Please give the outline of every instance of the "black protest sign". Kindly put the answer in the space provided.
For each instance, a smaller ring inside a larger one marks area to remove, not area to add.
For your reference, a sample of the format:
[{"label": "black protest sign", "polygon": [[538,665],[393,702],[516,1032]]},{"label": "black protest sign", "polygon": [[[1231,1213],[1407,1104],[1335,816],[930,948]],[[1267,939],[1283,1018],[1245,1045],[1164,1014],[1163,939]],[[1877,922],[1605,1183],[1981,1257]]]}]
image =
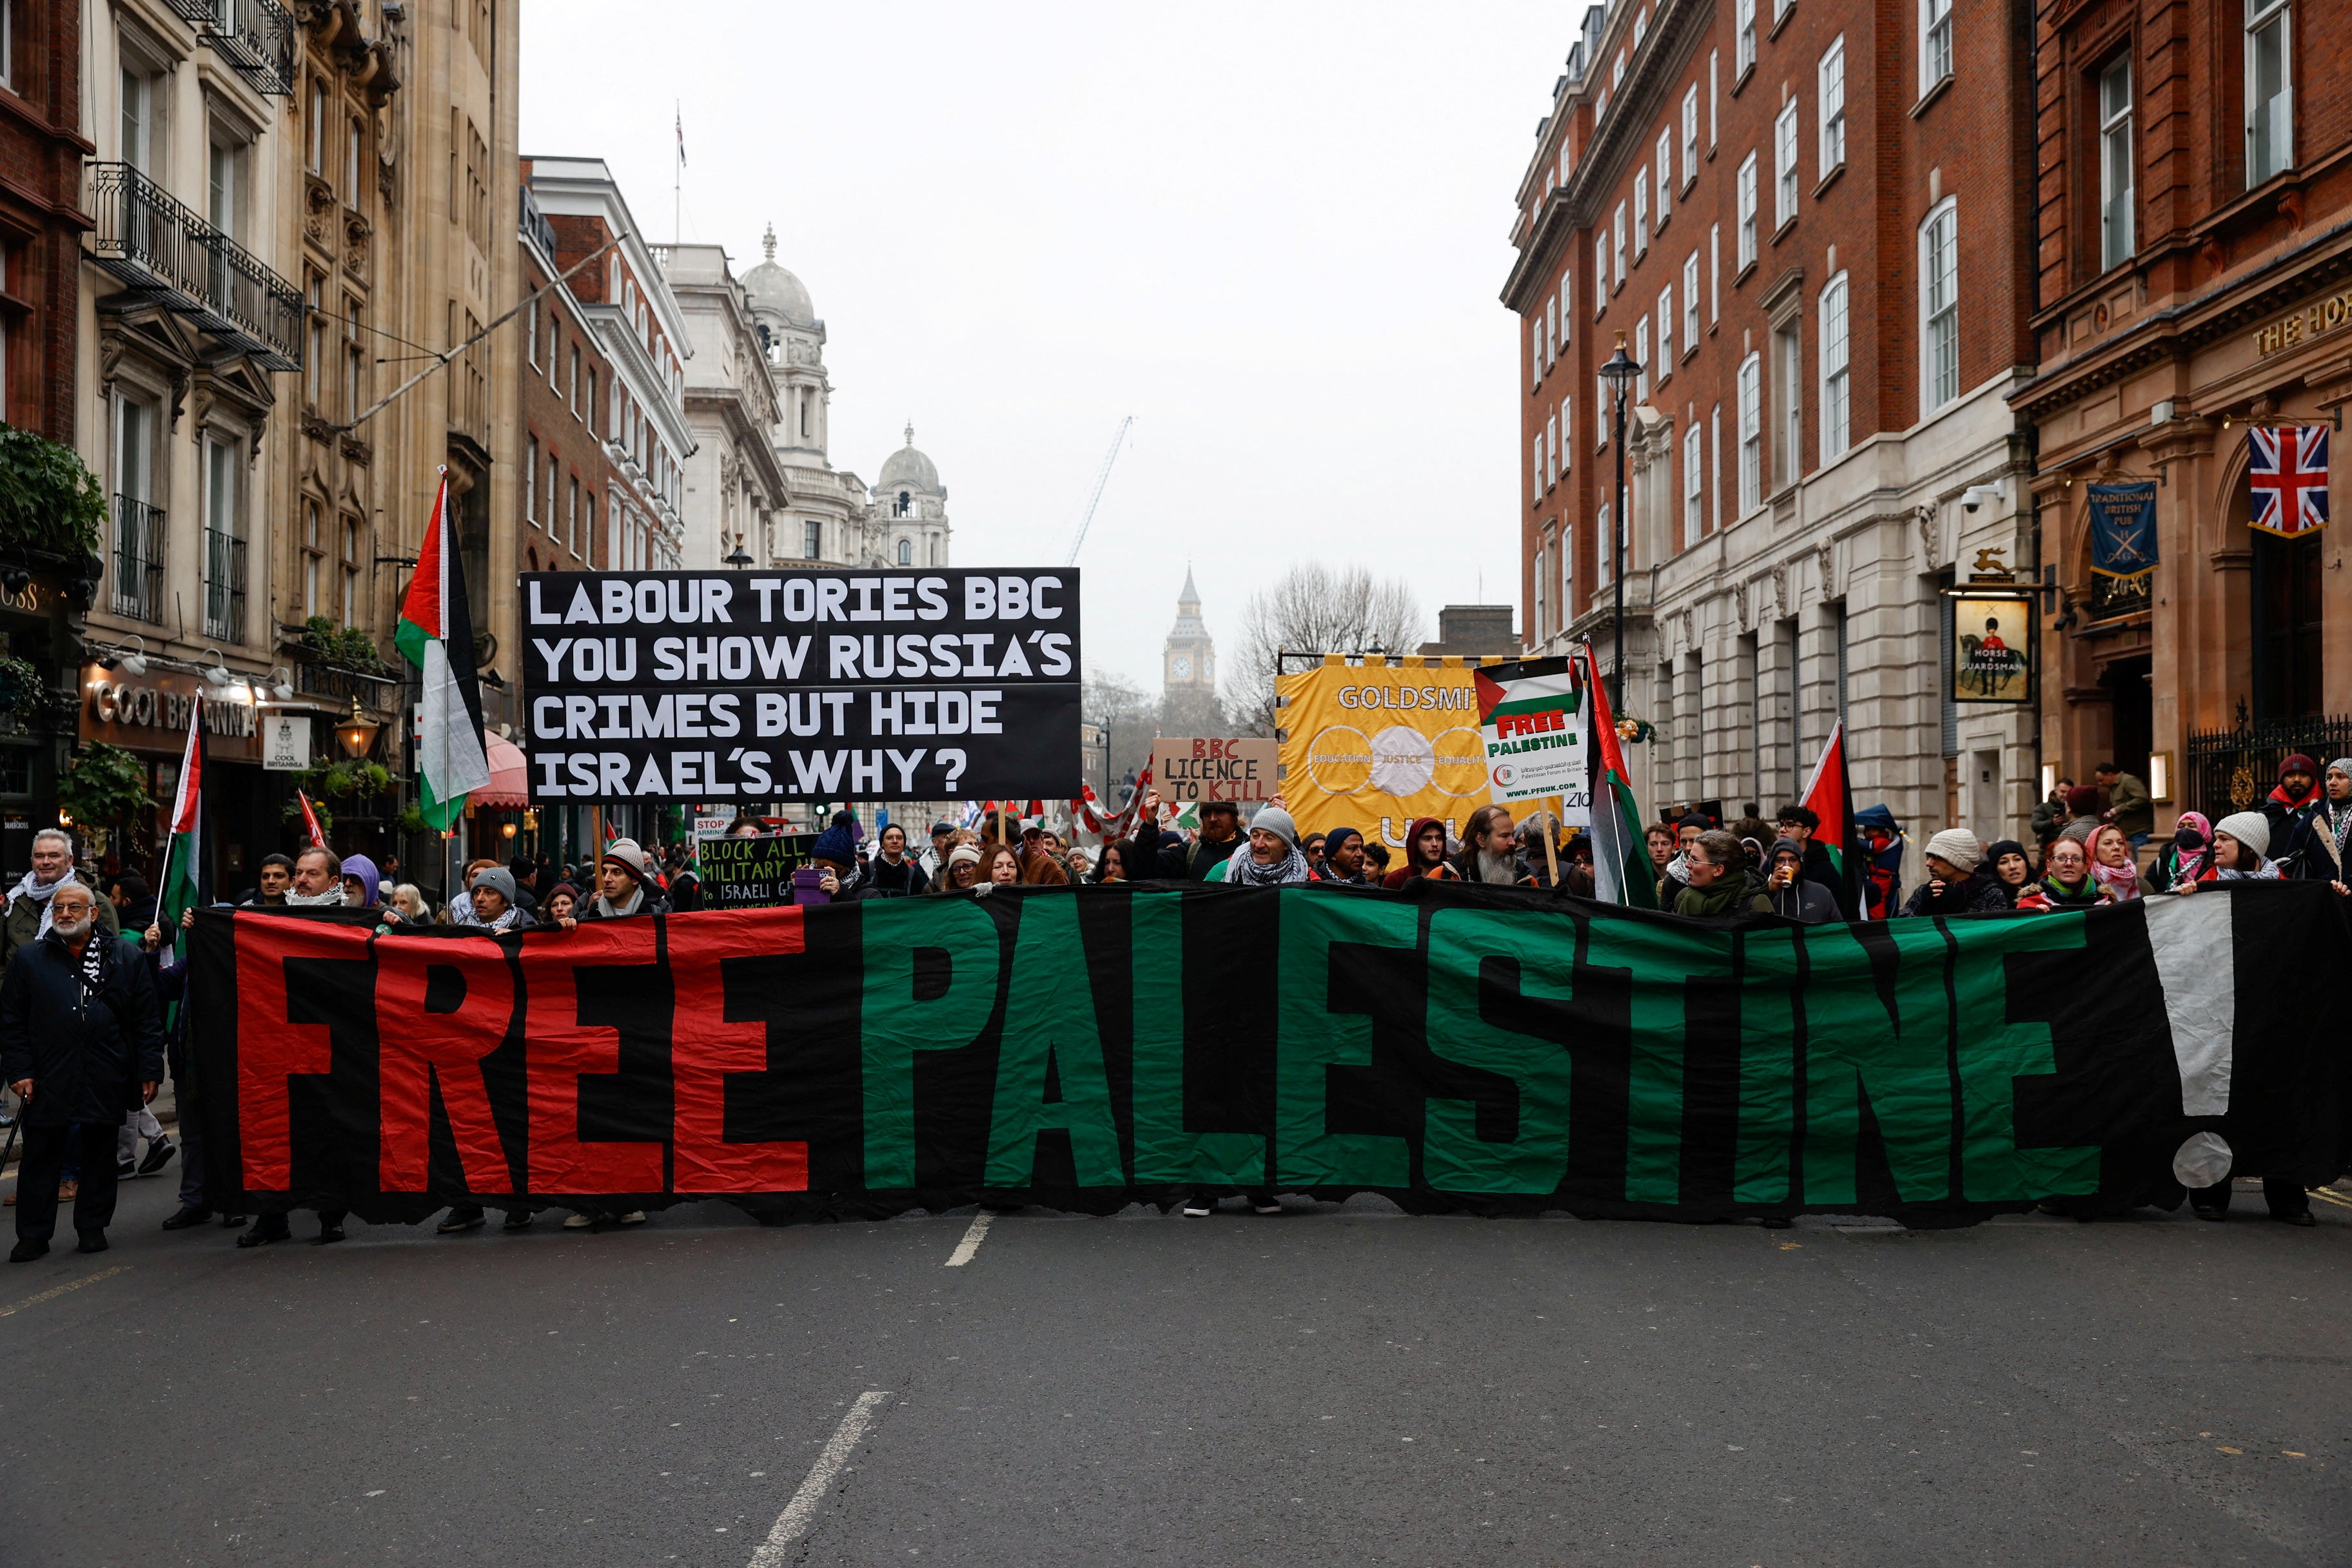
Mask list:
[{"label": "black protest sign", "polygon": [[528,574],[522,577],[523,667],[534,801],[866,799],[1072,795],[1079,787],[1079,582],[1076,571],[939,571]]},{"label": "black protest sign", "polygon": [[788,902],[792,890],[791,873],[806,863],[814,835],[749,834],[701,839],[698,847],[698,863],[707,909],[772,908]]}]

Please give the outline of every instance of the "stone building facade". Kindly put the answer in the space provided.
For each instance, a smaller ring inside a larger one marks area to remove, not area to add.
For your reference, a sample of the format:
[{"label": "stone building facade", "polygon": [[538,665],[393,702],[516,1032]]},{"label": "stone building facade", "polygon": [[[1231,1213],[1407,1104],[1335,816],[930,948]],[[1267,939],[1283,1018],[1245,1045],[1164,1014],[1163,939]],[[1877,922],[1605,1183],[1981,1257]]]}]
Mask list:
[{"label": "stone building facade", "polygon": [[[2114,1],[2039,8],[2036,208],[2041,304],[2032,320],[2040,373],[2010,399],[2037,432],[2038,465],[2030,487],[2056,594],[2045,618],[2042,714],[2045,766],[2075,778],[2101,760],[2145,770],[2158,797],[2158,830],[2183,806],[2226,813],[2270,788],[2278,757],[2296,749],[2340,756],[2352,707],[2352,590],[2336,527],[2288,537],[2252,527],[2253,432],[2322,426],[2333,438],[2352,389],[2352,89],[2325,19],[2285,0],[2198,0],[2167,8]],[[2093,573],[2088,486],[2154,481],[2159,565],[2135,582]]]},{"label": "stone building facade", "polygon": [[[2022,2],[1869,6],[1836,0],[1623,0],[1588,11],[1519,187],[1516,262],[1502,298],[1521,320],[1523,638],[1531,650],[1557,650],[1590,636],[1607,668],[1613,650],[1612,523],[1624,551],[1625,710],[1656,728],[1631,761],[1645,809],[1705,799],[1771,808],[1794,796],[1835,723],[1845,722],[1858,804],[1885,801],[1917,838],[1951,822],[1995,837],[2021,831],[2034,797],[2032,718],[2022,708],[1957,710],[1943,694],[1944,586],[1990,552],[2011,569],[2030,563],[2023,476],[2030,455],[2004,397],[2029,378],[2031,290],[2032,58]],[[1612,405],[1597,374],[1622,340],[1643,374],[1626,399],[1626,507],[1616,516]]]}]

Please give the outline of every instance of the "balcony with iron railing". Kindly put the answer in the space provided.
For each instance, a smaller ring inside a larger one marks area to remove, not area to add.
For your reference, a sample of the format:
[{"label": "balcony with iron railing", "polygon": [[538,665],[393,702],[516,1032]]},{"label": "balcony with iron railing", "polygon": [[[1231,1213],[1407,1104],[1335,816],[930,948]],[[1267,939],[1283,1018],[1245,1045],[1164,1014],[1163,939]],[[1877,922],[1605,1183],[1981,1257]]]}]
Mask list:
[{"label": "balcony with iron railing", "polygon": [[247,593],[247,542],[223,531],[208,528],[205,531],[205,635],[226,643],[242,643],[245,639]]},{"label": "balcony with iron railing", "polygon": [[294,93],[296,22],[278,0],[168,0],[172,9],[196,27],[199,38],[257,91],[267,96],[289,97]]},{"label": "balcony with iron railing", "polygon": [[91,163],[94,258],[100,267],[131,287],[152,291],[169,310],[192,317],[208,332],[241,350],[268,370],[288,371],[301,369],[304,304],[299,291],[230,237],[207,223],[133,165],[121,163]]},{"label": "balcony with iron railing", "polygon": [[110,603],[114,614],[150,623],[161,623],[162,616],[166,514],[163,510],[124,495],[114,497],[114,539],[109,555]]}]

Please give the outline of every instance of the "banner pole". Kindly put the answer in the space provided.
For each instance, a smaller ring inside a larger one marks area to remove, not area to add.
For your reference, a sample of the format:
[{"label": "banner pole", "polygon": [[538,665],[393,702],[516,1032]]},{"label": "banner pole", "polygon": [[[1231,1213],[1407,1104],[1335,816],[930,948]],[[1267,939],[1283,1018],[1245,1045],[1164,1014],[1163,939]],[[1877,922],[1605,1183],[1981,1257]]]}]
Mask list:
[{"label": "banner pole", "polygon": [[1556,812],[1553,821],[1545,826],[1543,834],[1551,888],[1556,891],[1559,886],[1559,874],[1554,829],[1559,825]]}]

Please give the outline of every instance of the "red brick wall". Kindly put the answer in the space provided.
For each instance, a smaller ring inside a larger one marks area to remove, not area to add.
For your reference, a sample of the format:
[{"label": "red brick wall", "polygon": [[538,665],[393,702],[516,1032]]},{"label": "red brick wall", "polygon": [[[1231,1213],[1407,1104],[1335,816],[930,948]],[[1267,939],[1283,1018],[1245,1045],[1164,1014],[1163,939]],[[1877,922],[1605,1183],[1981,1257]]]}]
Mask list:
[{"label": "red brick wall", "polygon": [[[520,449],[527,462],[530,437],[538,441],[537,477],[518,489],[519,503],[532,510],[517,528],[518,556],[524,569],[576,570],[604,566],[608,460],[598,437],[612,386],[612,371],[586,324],[569,310],[560,289],[538,300],[537,363],[521,363],[520,412],[526,437]],[[579,553],[571,549],[570,486],[577,481],[583,510],[593,498],[593,526],[583,517]],[[551,280],[529,246],[523,247],[523,288],[535,291]],[[558,317],[552,349],[559,356],[555,386],[549,384],[550,310]],[[582,353],[578,405],[572,404],[571,354],[576,346]],[[551,501],[546,471],[551,455],[559,467],[559,485]],[[532,342],[530,327],[523,325],[520,338],[528,352]],[[593,266],[574,277],[575,283],[602,269]],[[593,404],[589,390],[592,369],[595,391]]]},{"label": "red brick wall", "polygon": [[[1675,417],[1675,493],[1682,489],[1681,441],[1722,405],[1722,523],[1738,518],[1738,369],[1750,349],[1764,353],[1765,494],[1782,489],[1769,438],[1777,409],[1764,296],[1799,272],[1805,388],[1800,470],[1817,469],[1820,435],[1820,292],[1835,270],[1848,275],[1851,369],[1850,446],[1915,425],[1922,415],[1918,229],[1937,196],[1956,197],[1959,219],[1960,384],[1963,393],[2032,355],[2032,57],[2025,0],[1958,0],[1953,80],[1920,102],[1918,13],[1912,1],[1796,0],[1776,31],[1772,0],[1759,0],[1757,62],[1743,78],[1735,70],[1737,0],[1722,0],[1686,25],[1681,5],[1663,6],[1595,136],[1591,102],[1630,38],[1628,5],[1563,119],[1580,153],[1565,194],[1575,221],[1521,271],[1511,302],[1519,311],[1523,554],[1530,563],[1542,523],[1556,517],[1571,521],[1580,614],[1594,583],[1594,510],[1612,498],[1614,453],[1595,447],[1596,371],[1644,310],[1654,319],[1660,289],[1675,288],[1676,365],[1663,384],[1652,366],[1651,403]],[[1675,130],[1676,184],[1671,217],[1636,261],[1629,234],[1627,279],[1601,317],[1593,317],[1593,247],[1646,169],[1654,205],[1655,141],[1664,127]],[[1845,47],[1846,163],[1825,186],[1820,162],[1819,59],[1841,34]],[[1558,289],[1562,268],[1573,270],[1578,308],[1572,347],[1532,391],[1530,326]],[[1573,474],[1546,494],[1534,488],[1530,445],[1563,392],[1574,399]],[[1797,218],[1775,237],[1773,126],[1786,94],[1800,100]],[[1738,262],[1738,168],[1751,149],[1758,154],[1759,258],[1744,274]],[[1681,102],[1691,84],[1698,86],[1699,175],[1686,193],[1679,187]],[[1689,359],[1682,328],[1683,262],[1698,249],[1701,346]],[[1709,228],[1722,226],[1720,316],[1708,323]],[[1708,154],[1709,52],[1720,55],[1717,140]],[[1711,435],[1701,437],[1706,484],[1717,484]],[[1676,502],[1675,548],[1687,548]],[[1541,155],[1556,161],[1558,129]],[[1532,624],[1531,569],[1525,602]]]},{"label": "red brick wall", "polygon": [[8,255],[0,310],[7,320],[9,338],[5,366],[8,421],[68,445],[75,440],[75,398],[80,235],[90,226],[81,212],[82,158],[92,149],[79,134],[80,65],[79,0],[16,0],[16,91],[0,88],[0,242]]}]

